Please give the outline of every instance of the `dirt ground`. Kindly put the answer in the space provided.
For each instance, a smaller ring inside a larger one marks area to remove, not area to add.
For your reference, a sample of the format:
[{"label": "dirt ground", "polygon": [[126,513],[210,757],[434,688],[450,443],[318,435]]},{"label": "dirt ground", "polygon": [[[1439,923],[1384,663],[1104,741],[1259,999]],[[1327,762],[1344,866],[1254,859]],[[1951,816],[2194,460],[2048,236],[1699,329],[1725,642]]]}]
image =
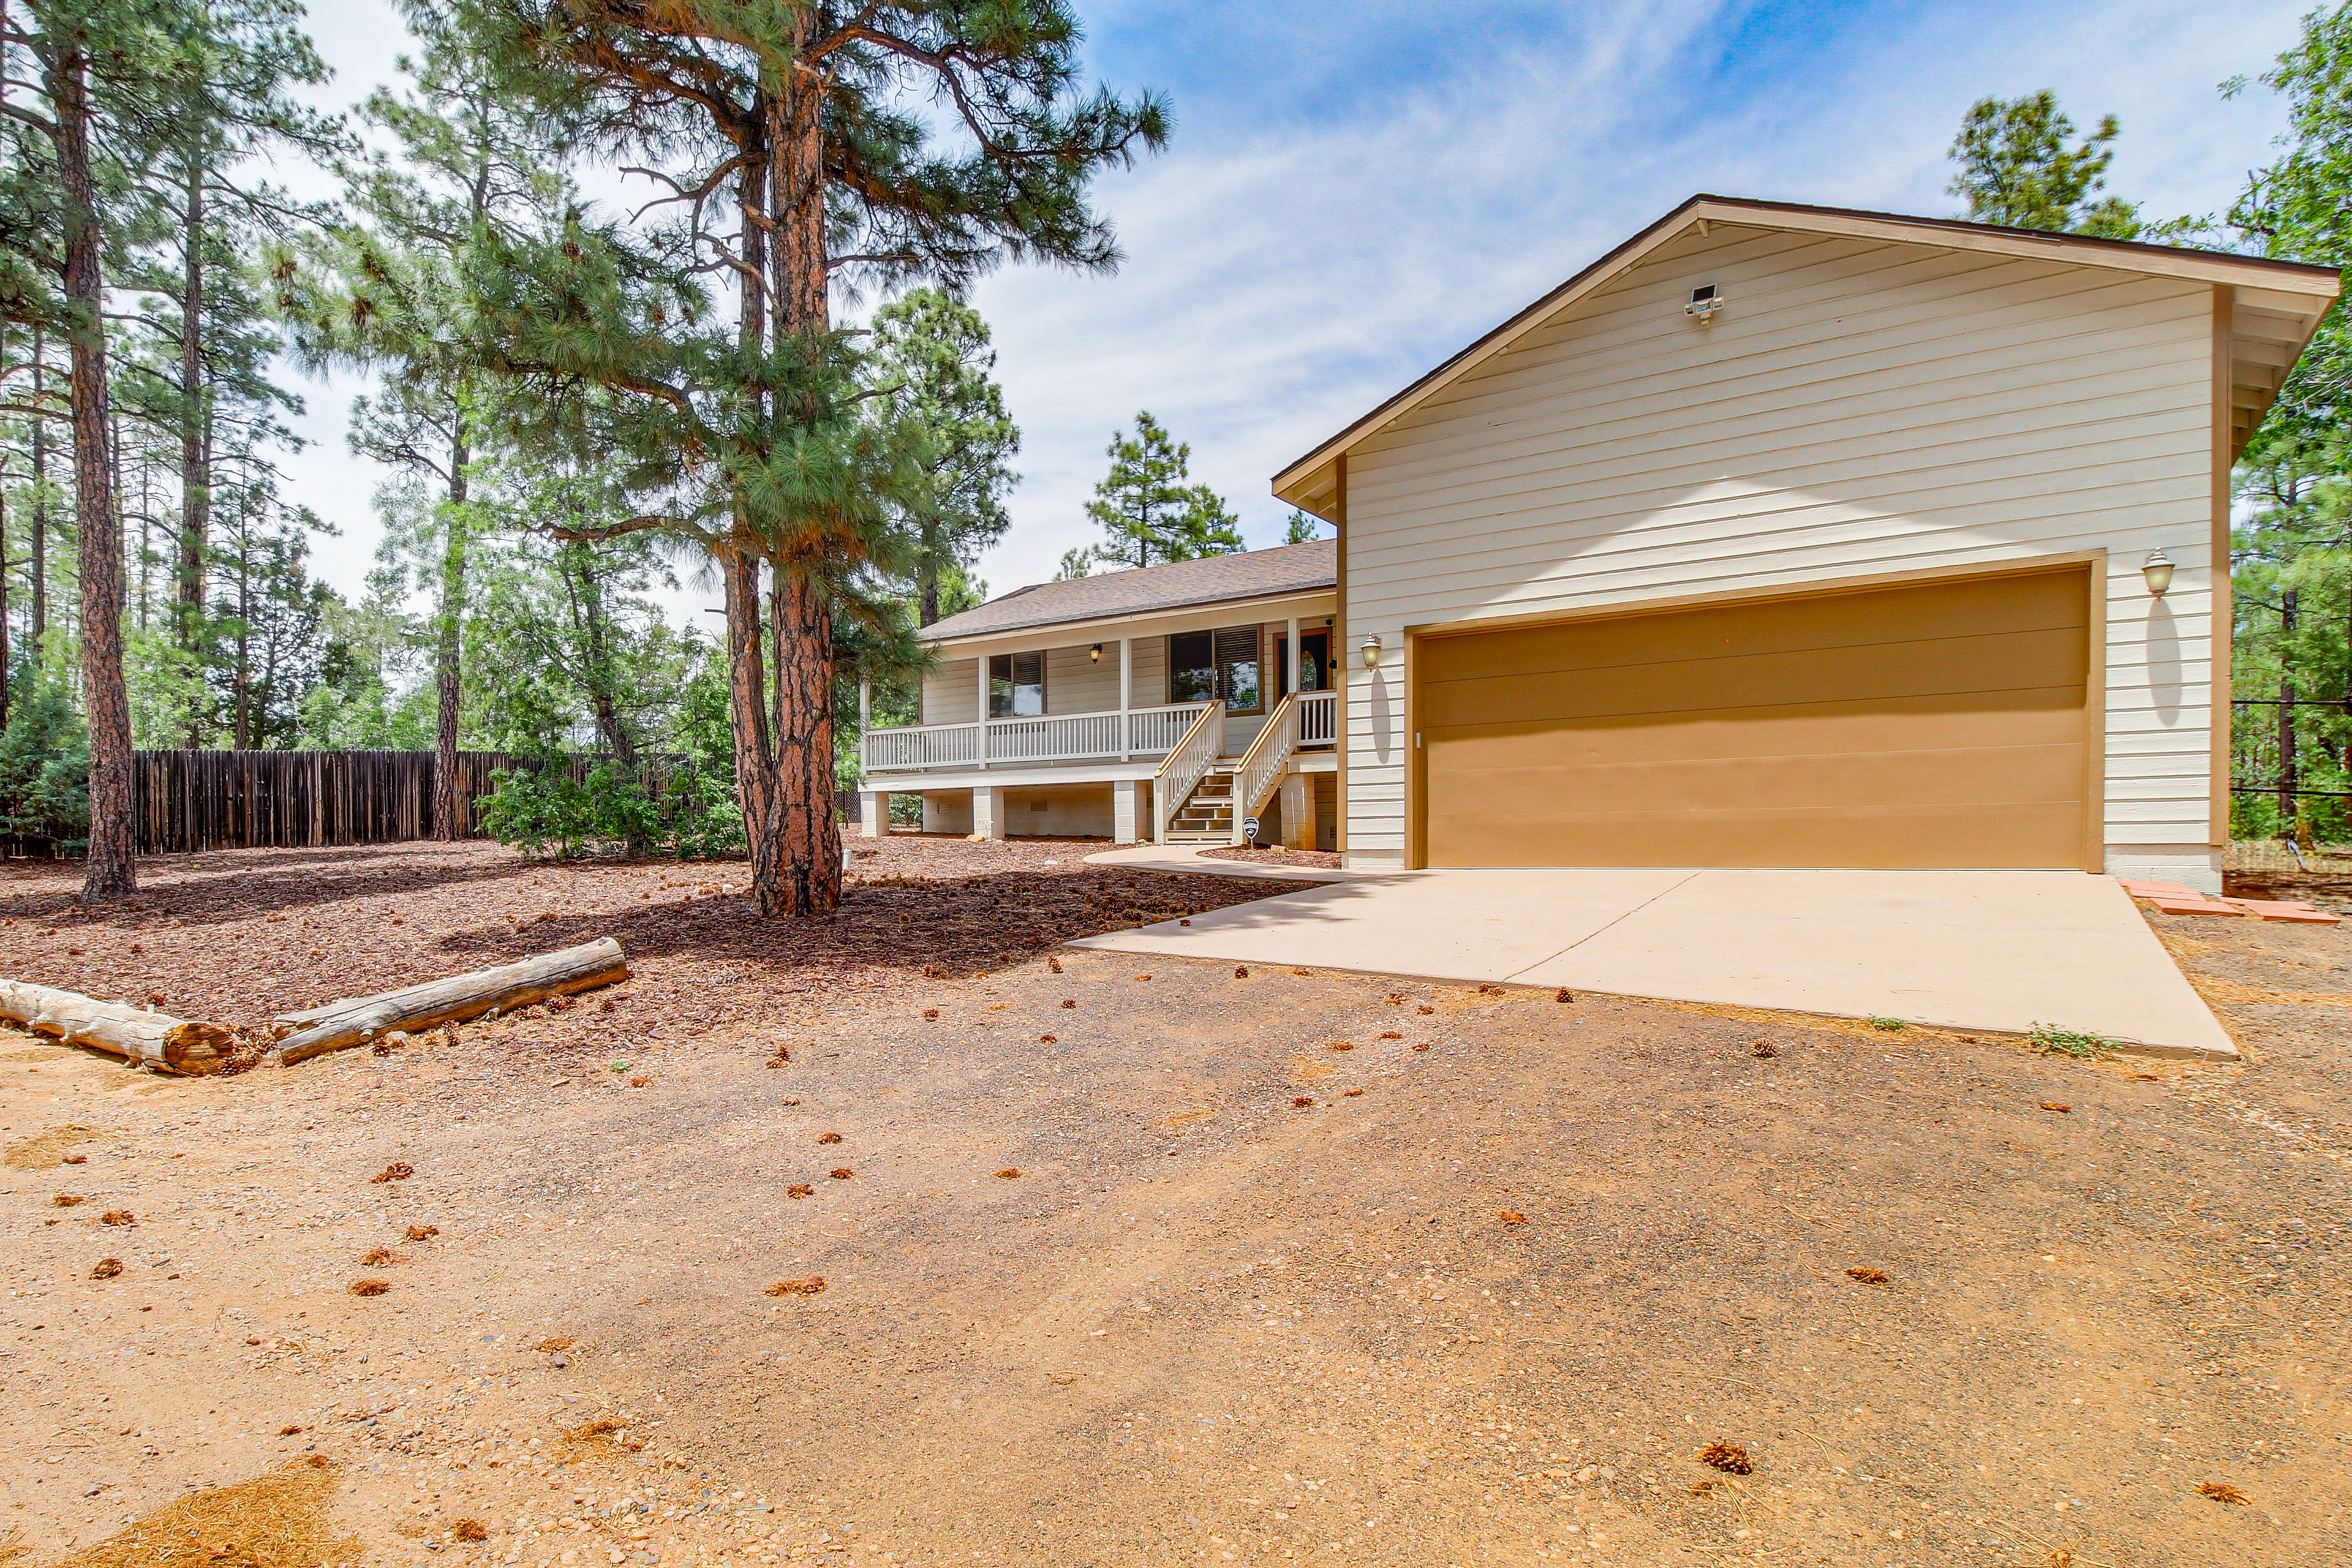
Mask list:
[{"label": "dirt ground", "polygon": [[[615,931],[640,968],[617,1007],[467,1027],[458,1040],[202,1080],[165,1080],[14,1036],[0,1049],[0,1560],[28,1565],[431,1563],[1487,1563],[2184,1564],[2299,1568],[2348,1559],[2345,1161],[2352,1150],[2352,942],[2343,929],[2150,916],[2250,1052],[2245,1068],[2033,1057],[2014,1041],[1647,1003],[1046,950],[999,964],[1008,937],[1264,891],[1204,878],[1109,882],[1051,846],[879,845],[823,961],[817,934],[747,930],[709,871],[528,868],[483,850],[381,852],[350,888],[296,857],[153,868],[153,919],[59,922],[57,880],[23,873],[1,892],[0,970],[252,1009],[551,944],[509,924],[552,909],[563,940]],[[936,892],[942,927],[897,934]],[[215,962],[175,945],[202,924]]]}]

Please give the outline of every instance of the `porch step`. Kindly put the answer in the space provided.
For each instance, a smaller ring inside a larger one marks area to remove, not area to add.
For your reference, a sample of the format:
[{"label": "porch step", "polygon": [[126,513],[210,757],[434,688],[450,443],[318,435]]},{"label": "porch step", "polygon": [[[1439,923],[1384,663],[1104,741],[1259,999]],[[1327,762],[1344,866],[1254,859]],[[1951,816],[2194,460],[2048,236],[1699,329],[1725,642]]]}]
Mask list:
[{"label": "porch step", "polygon": [[1171,816],[1168,827],[1168,841],[1223,844],[1231,842],[1234,819],[1234,774],[1229,767],[1207,773],[1182,805]]}]

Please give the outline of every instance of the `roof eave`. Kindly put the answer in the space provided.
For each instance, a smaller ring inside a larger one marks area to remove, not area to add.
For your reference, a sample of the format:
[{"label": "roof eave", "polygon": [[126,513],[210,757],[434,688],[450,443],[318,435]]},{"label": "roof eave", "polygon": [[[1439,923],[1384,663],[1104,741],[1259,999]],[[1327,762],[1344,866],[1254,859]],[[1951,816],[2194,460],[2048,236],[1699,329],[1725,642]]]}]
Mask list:
[{"label": "roof eave", "polygon": [[2017,256],[2064,253],[2071,262],[2224,286],[2249,286],[2311,299],[2310,331],[2341,291],[2341,278],[2334,269],[2308,264],[1933,218],[1697,194],[1423,374],[1273,477],[1275,497],[1330,521],[1336,491],[1336,459],[1359,442],[1408,413],[1473,368],[1512,346],[1526,333],[1696,223],[1769,220],[1777,226]]},{"label": "roof eave", "polygon": [[1192,611],[1244,606],[1255,604],[1271,605],[1337,594],[1337,582],[1191,601],[1182,604],[1065,620],[1048,620],[998,627],[988,630],[935,637],[936,626],[918,633],[919,641],[945,650],[960,646],[989,642],[1034,632],[1083,632],[1095,627],[1113,627],[1121,624],[1183,616]]}]

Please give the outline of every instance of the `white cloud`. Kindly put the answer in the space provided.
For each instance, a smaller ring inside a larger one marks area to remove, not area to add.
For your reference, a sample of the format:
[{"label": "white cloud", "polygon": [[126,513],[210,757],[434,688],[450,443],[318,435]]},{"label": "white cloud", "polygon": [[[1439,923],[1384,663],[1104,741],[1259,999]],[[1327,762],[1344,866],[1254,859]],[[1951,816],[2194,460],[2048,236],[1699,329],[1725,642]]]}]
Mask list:
[{"label": "white cloud", "polygon": [[[1697,190],[1937,214],[1952,211],[1944,153],[1964,109],[1977,97],[2054,88],[2079,123],[2113,110],[2125,124],[2112,186],[2158,215],[2224,207],[2282,122],[2265,93],[2223,102],[2219,79],[2260,71],[2293,39],[2305,0],[2241,0],[2220,28],[2209,0],[2116,0],[2060,5],[1818,8],[1682,1],[1564,6],[1496,4],[1327,7],[1095,5],[1099,72],[1122,89],[1174,79],[1179,128],[1169,153],[1097,185],[1129,258],[1111,277],[1019,268],[987,280],[976,298],[996,328],[1001,373],[1025,437],[1012,535],[981,567],[996,592],[1050,576],[1063,550],[1093,536],[1083,511],[1112,431],[1148,406],[1194,448],[1194,473],[1234,502],[1254,542],[1273,542],[1284,512],[1266,489],[1276,468]],[[297,493],[350,531],[322,548],[322,564],[339,586],[356,587],[373,542],[364,506],[374,477],[340,439],[345,392],[312,397],[317,447],[295,462]],[[398,29],[377,0],[347,0],[312,22],[350,99],[389,75]]]}]

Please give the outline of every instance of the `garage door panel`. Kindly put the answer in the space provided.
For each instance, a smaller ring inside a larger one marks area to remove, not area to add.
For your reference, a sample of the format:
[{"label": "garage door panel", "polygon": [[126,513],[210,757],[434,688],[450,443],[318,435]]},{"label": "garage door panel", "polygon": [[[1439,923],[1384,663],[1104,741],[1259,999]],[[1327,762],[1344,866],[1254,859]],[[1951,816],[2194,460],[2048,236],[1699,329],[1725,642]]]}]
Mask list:
[{"label": "garage door panel", "polygon": [[1731,658],[1704,657],[1677,663],[1550,670],[1482,680],[1432,682],[1423,687],[1432,708],[1454,725],[1730,709],[1835,701],[1847,704],[1937,695],[1958,700],[1958,706],[1999,708],[2009,693],[2041,689],[2068,692],[2078,706],[2086,639],[2082,627],[2037,632],[1824,649]]},{"label": "garage door panel", "polygon": [[[1594,820],[1570,816],[1528,823],[1531,832],[1563,844],[1606,845],[1609,851],[1586,860],[1553,859],[1543,864],[1609,867],[1800,867],[1933,869],[1964,866],[2064,867],[2074,865],[2079,843],[2053,826],[2046,809],[2022,806],[1977,806],[1941,815],[1931,831],[1924,831],[1915,811],[1895,809],[1693,815],[1687,812]],[[1431,863],[1460,867],[1526,867],[1526,837],[1494,834],[1492,819],[1453,820],[1433,817],[1430,825]]]},{"label": "garage door panel", "polygon": [[[1673,662],[1698,657],[1736,657],[1927,640],[1946,637],[1978,637],[2084,628],[2088,620],[2084,573],[2068,572],[1999,580],[2005,587],[1975,581],[1676,612],[1601,618],[1517,628],[1503,633],[1430,639],[1422,677],[1431,683],[1460,679],[1479,679],[1569,668],[1588,668]],[[1821,615],[1791,615],[1791,605],[1823,607]]]},{"label": "garage door panel", "polygon": [[1645,815],[1665,810],[1722,810],[1734,800],[1744,809],[1819,808],[1823,798],[1823,773],[1833,773],[1850,800],[1892,797],[1912,806],[2070,805],[2081,800],[2085,780],[2079,744],[2004,745],[1959,755],[1944,751],[1882,749],[1832,754],[1811,753],[1629,762],[1600,758],[1591,763],[1452,769],[1451,759],[1432,759],[1433,789],[1460,784],[1522,816]]},{"label": "garage door panel", "polygon": [[1575,723],[1536,720],[1516,724],[1429,728],[1423,731],[1432,768],[1468,769],[1803,755],[1836,755],[1851,751],[1940,751],[1960,752],[2013,745],[2081,743],[2080,689],[2066,702],[2066,688],[2026,694],[2043,700],[2034,705],[1957,710],[1936,698],[1916,698],[1900,705],[1806,704],[1725,714],[1622,715]]},{"label": "garage door panel", "polygon": [[2089,667],[2087,572],[2074,571],[1427,639],[1416,656],[1415,727],[1422,734],[1423,854],[1430,865],[2063,867],[2082,864],[2091,768],[2084,704]]}]

